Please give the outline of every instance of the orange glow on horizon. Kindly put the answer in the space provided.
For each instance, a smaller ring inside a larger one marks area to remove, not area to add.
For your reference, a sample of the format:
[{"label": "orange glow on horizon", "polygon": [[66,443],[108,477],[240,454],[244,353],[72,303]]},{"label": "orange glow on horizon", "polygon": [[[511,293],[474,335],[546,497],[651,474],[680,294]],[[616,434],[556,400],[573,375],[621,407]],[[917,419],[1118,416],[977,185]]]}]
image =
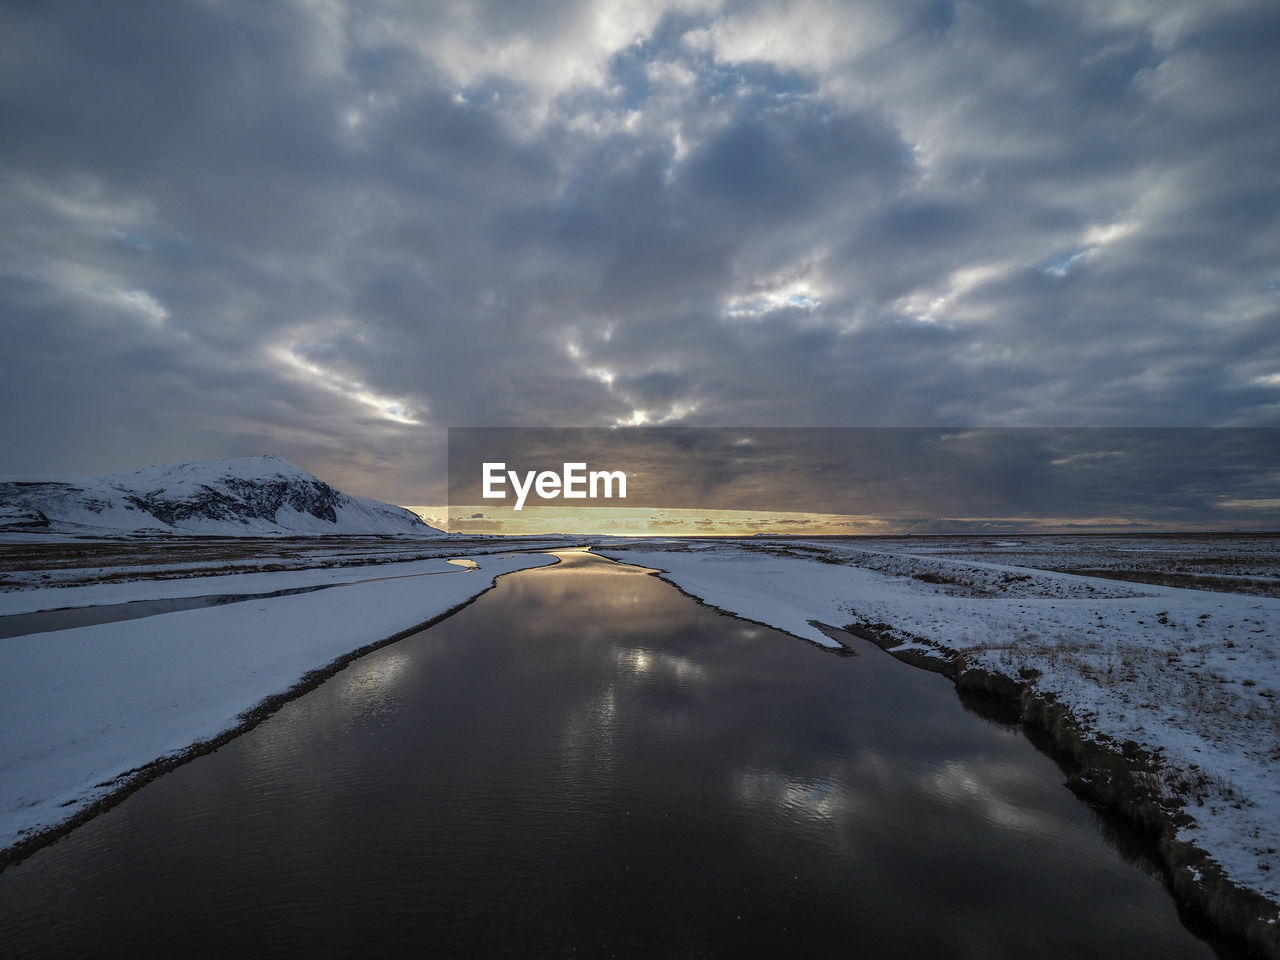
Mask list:
[{"label": "orange glow on horizon", "polygon": [[821,513],[673,508],[526,506],[522,511],[488,506],[407,506],[431,525],[458,534],[527,536],[736,537],[757,535],[852,536],[965,533],[996,535],[1022,533],[1145,531],[1168,529],[1136,518],[1058,518],[994,517],[909,519]]}]

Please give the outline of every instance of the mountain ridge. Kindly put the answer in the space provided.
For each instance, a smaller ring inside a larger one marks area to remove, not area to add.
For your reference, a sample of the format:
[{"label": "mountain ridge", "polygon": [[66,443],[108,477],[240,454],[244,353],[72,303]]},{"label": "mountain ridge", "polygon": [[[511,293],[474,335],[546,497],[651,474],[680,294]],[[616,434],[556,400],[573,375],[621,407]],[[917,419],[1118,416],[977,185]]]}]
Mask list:
[{"label": "mountain ridge", "polygon": [[276,455],[219,460],[174,462],[100,476],[69,474],[0,476],[0,532],[105,534],[114,535],[134,533],[239,536],[358,534],[401,534],[427,537],[448,536],[405,508],[375,500],[345,494],[305,470]]}]

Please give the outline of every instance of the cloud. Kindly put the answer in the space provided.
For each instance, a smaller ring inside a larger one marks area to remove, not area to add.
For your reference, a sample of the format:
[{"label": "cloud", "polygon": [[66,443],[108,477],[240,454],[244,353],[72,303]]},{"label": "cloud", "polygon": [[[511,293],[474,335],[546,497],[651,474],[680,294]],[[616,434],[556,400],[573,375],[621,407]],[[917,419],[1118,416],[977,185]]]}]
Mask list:
[{"label": "cloud", "polygon": [[176,458],[276,451],[357,492],[408,502],[434,502],[443,494],[443,426],[472,424],[1131,425],[1272,425],[1280,412],[1280,186],[1272,118],[1280,109],[1280,14],[1268,2],[993,3],[688,2],[475,4],[298,0],[282,4],[176,2],[163,5],[9,5],[0,15],[0,206],[7,228],[0,240],[1,470],[111,470]]}]

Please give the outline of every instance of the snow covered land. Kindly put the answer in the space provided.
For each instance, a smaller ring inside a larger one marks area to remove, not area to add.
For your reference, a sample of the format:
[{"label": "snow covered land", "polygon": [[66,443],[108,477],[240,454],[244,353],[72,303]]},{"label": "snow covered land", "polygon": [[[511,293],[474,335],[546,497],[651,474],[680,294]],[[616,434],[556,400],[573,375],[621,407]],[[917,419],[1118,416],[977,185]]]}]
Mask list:
[{"label": "snow covered land", "polygon": [[276,597],[0,639],[0,852],[85,812],[167,758],[181,756],[243,724],[246,715],[357,650],[380,643],[450,611],[486,590],[500,574],[555,562],[548,554],[477,555],[472,570],[442,558],[351,567],[324,567],[322,555],[312,557],[318,569],[120,582],[0,593],[0,614],[201,594],[258,594],[289,588],[343,584],[299,595]]},{"label": "snow covered land", "polygon": [[[1280,559],[1276,537],[1202,533],[1198,534],[1129,534],[998,536],[927,536],[862,538],[860,549],[984,562],[1147,583],[1280,597]],[[821,541],[827,549],[840,550],[838,542]]]},{"label": "snow covered land", "polygon": [[[430,559],[561,548],[576,542],[568,538],[507,539],[450,537],[345,536],[230,538],[168,536],[95,540],[44,535],[7,542],[0,537],[0,616],[27,611],[230,592],[246,593],[269,592],[247,586],[252,583],[280,585],[269,589],[281,589],[313,583],[318,569],[332,570],[333,583],[389,575],[378,567]],[[254,582],[249,574],[281,575],[290,571],[304,572],[304,582],[295,582],[286,576]],[[217,578],[236,574],[225,583],[240,585],[236,590],[220,588]],[[184,585],[167,581],[190,581]]]},{"label": "snow covered land", "polygon": [[[1215,875],[1269,900],[1249,922],[1275,930],[1280,913],[1280,663],[1280,598],[1069,574],[972,557],[975,551],[1054,557],[1059,564],[1101,567],[1104,553],[1114,571],[1145,564],[1120,556],[1132,543],[1071,543],[1066,553],[1049,543],[949,538],[890,542],[812,540],[616,542],[599,544],[596,553],[659,570],[665,578],[711,605],[828,647],[836,643],[810,621],[854,629],[911,662],[931,664],[953,676],[976,670],[1003,678],[1067,708],[1086,737],[1134,761],[1157,803],[1175,812],[1176,840],[1209,855]],[[1218,557],[1248,557],[1229,573],[1246,579],[1245,587],[1273,590],[1280,568],[1280,537],[1216,542]],[[1174,884],[1199,884],[1208,869],[1203,860],[1185,863]],[[1162,541],[1169,550],[1205,557],[1203,546]],[[1219,572],[1227,563],[1201,562]]]},{"label": "snow covered land", "polygon": [[136,533],[174,533],[231,536],[342,534],[404,534],[418,536],[446,536],[404,508],[344,494],[286,460],[270,456],[175,463],[99,477],[77,475],[0,477],[0,531],[102,535]]}]

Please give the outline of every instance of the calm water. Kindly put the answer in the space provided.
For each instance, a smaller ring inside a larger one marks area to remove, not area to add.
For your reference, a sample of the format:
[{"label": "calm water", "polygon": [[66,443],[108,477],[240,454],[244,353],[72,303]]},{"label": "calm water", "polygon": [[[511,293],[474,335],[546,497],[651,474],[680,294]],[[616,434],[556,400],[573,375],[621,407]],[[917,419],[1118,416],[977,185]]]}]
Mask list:
[{"label": "calm water", "polygon": [[0,616],[0,639],[61,630],[84,626],[129,620],[194,609],[305,593],[332,587],[327,584],[256,594],[227,594],[131,601],[122,603],[58,609]]},{"label": "calm water", "polygon": [[1163,888],[1105,842],[1091,812],[1063,788],[1061,773],[1020,735],[964,711],[948,681],[903,665],[868,645],[862,655],[842,658],[777,632],[716,614],[637,569],[571,553],[560,566],[508,576],[493,591],[441,624],[362,659],[234,742],[165,776],[55,845],[0,874],[0,956],[79,955],[106,950],[193,956],[374,953],[432,956],[716,956],[763,955],[902,957],[1206,957],[1214,954],[1185,930]]}]

